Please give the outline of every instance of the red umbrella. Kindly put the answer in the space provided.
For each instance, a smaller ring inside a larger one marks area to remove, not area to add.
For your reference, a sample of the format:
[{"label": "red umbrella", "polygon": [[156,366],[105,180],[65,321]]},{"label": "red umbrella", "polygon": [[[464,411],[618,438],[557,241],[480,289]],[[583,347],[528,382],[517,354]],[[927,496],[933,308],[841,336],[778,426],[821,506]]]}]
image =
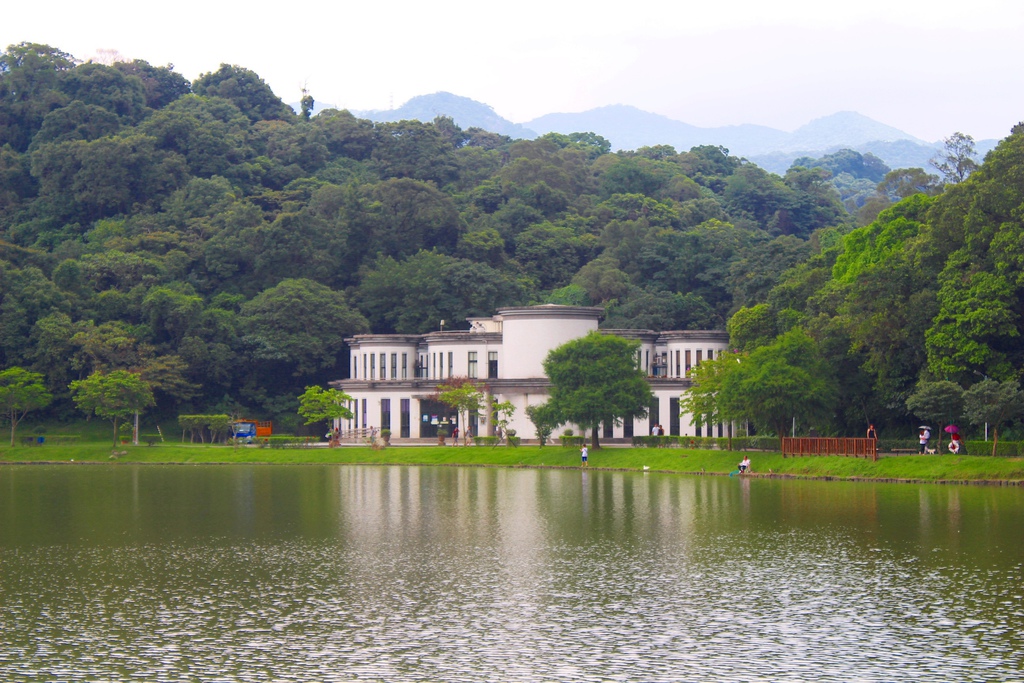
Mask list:
[{"label": "red umbrella", "polygon": [[959,432],[959,428],[955,425],[949,425],[944,428],[944,431],[951,434],[953,433],[957,433]]}]

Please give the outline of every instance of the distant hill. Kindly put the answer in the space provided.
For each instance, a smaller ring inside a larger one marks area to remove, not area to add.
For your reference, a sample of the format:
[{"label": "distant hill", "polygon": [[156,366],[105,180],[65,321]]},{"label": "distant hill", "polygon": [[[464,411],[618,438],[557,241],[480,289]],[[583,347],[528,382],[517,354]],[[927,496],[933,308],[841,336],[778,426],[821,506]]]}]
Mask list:
[{"label": "distant hill", "polygon": [[814,120],[791,133],[764,126],[743,125],[707,128],[698,127],[624,105],[613,105],[575,114],[550,114],[523,124],[541,134],[553,131],[561,133],[592,131],[608,139],[615,149],[631,149],[658,144],[671,144],[681,152],[697,145],[720,145],[729,148],[731,153],[741,156],[826,149],[837,146],[850,147],[874,141],[908,140],[922,144],[928,144],[906,133],[854,112],[842,112]]},{"label": "distant hill", "polygon": [[379,122],[414,120],[429,122],[439,115],[450,116],[463,130],[474,127],[516,138],[531,139],[537,137],[537,133],[519,124],[514,123],[496,114],[491,106],[470,99],[445,92],[439,92],[433,94],[414,97],[397,109],[381,110],[351,111],[357,116]]},{"label": "distant hill", "polygon": [[[855,112],[845,111],[813,120],[791,133],[765,126],[750,124],[716,127],[700,127],[626,105],[611,105],[576,113],[551,113],[519,125],[500,116],[487,104],[445,92],[414,97],[398,108],[389,110],[351,110],[357,116],[379,122],[406,120],[432,121],[438,115],[450,116],[463,130],[475,127],[521,139],[531,139],[549,132],[565,133],[594,132],[608,139],[615,150],[633,150],[646,146],[669,144],[681,152],[700,145],[720,146],[774,173],[783,174],[797,157],[819,158],[842,149],[874,154],[892,168],[920,167],[930,171],[929,161],[942,146],[941,142],[928,142]],[[993,148],[998,140],[976,141],[979,158]],[[333,106],[316,102],[314,113]]]},{"label": "distant hill", "polygon": [[[941,142],[928,142],[855,112],[840,112],[814,120],[790,133],[772,128],[750,124],[709,128],[698,127],[625,105],[613,105],[575,114],[548,114],[523,124],[539,133],[594,132],[608,139],[616,151],[668,143],[681,152],[701,144],[727,147],[733,155],[744,157],[771,172],[784,173],[796,158],[803,156],[818,158],[845,148],[863,153],[871,152],[892,168],[920,167],[929,170],[929,161],[942,146]],[[996,146],[997,140],[976,141],[979,158]]]},{"label": "distant hill", "polygon": [[[806,156],[814,158],[819,158],[843,149],[852,149],[863,154],[869,152],[883,161],[891,168],[921,168],[930,173],[937,173],[929,162],[942,148],[942,142],[932,143],[916,142],[909,140],[874,141],[857,145],[834,145],[827,148],[785,152],[781,151],[747,156],[748,160],[773,173],[784,174],[791,166],[795,159]],[[979,161],[996,146],[998,140],[989,139],[974,142]]]}]

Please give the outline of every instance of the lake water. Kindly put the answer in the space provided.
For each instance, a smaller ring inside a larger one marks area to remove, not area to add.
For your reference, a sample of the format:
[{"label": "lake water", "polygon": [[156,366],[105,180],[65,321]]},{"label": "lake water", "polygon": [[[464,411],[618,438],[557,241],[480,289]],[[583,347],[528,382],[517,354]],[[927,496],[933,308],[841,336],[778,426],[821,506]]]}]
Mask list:
[{"label": "lake water", "polygon": [[524,681],[1024,681],[1024,489],[789,481],[570,470],[340,466],[111,466],[0,466],[0,681]]}]

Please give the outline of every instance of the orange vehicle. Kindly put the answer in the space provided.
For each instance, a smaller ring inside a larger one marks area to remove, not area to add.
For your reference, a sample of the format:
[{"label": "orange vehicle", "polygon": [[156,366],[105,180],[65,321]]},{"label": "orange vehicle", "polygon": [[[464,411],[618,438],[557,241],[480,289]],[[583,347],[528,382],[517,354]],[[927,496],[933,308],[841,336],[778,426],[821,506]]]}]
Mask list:
[{"label": "orange vehicle", "polygon": [[272,421],[260,421],[248,419],[232,420],[231,427],[231,433],[234,438],[248,442],[252,440],[272,436]]}]

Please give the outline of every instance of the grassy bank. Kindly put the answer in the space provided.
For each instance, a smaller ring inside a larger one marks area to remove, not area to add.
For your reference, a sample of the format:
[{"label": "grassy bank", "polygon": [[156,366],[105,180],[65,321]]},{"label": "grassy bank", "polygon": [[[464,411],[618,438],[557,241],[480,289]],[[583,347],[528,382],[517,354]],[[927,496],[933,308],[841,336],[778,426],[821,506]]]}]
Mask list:
[{"label": "grassy bank", "polygon": [[[84,444],[0,447],[0,462],[180,463],[185,464],[218,463],[343,464],[458,465],[550,467],[579,467],[579,453],[575,450],[555,446],[510,448],[466,447],[402,447],[376,451],[367,447],[317,448],[292,448],[284,449],[214,445],[170,444],[120,446],[112,451],[110,443],[90,442]],[[1024,481],[1024,458],[1002,458],[943,455],[886,457],[875,462],[863,459],[832,457],[784,458],[779,453],[750,453],[755,474],[821,478],[932,481]],[[605,448],[590,452],[590,467],[687,473],[728,474],[742,457],[740,453],[706,450],[627,448]]]}]

